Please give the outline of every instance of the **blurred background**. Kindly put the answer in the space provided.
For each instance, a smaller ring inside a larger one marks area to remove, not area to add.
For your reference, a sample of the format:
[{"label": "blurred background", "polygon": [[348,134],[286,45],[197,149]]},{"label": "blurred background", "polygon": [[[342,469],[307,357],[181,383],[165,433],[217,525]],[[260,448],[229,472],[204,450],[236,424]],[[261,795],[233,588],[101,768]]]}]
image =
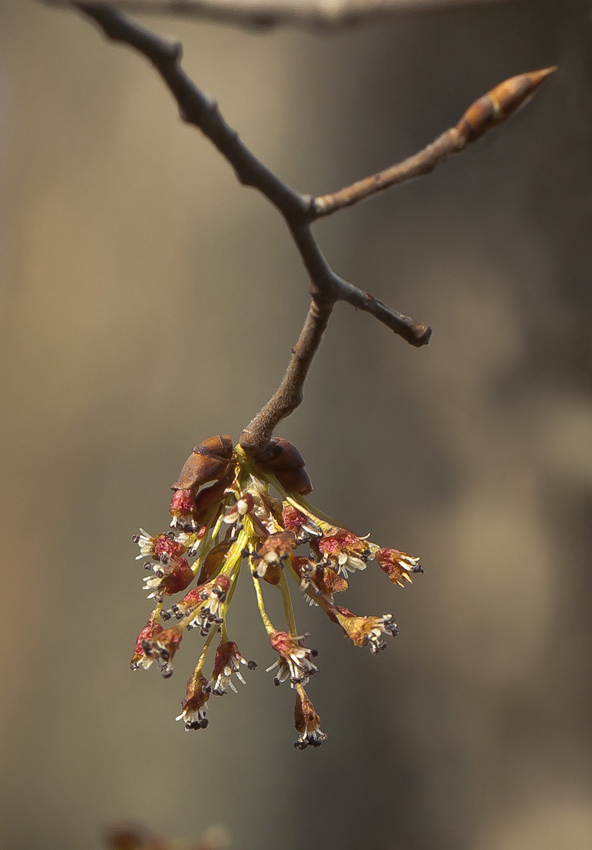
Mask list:
[{"label": "blurred background", "polygon": [[380,544],[420,554],[426,571],[402,592],[373,565],[353,578],[343,603],[359,613],[393,612],[402,633],[378,659],[350,645],[327,619],[298,600],[297,622],[318,650],[321,672],[308,687],[330,741],[318,750],[294,751],[293,694],[263,671],[274,660],[256,613],[253,590],[244,579],[233,604],[232,631],[244,655],[260,662],[244,689],[214,702],[207,732],[186,733],[174,719],[202,642],[190,634],[177,657],[173,679],[127,669],[136,634],[150,613],[131,536],[141,526],[154,533],[166,529],[170,485],[195,442],[216,433],[238,434],[278,384],[309,303],[305,275],[280,218],[256,192],[239,187],[229,167],[195,130],[184,125],[151,67],[132,52],[104,42],[90,24],[75,14],[6,0],[0,3],[0,197],[2,465],[1,532],[4,547],[0,805],[6,850],[98,850],[103,830],[116,821],[140,821],[157,833],[188,840],[217,824],[227,825],[235,850],[378,849],[391,850],[588,850],[592,845],[590,542],[591,436],[590,284],[592,205],[592,21],[589,4],[562,2],[498,3],[417,13],[325,36],[286,30],[257,34],[174,19],[144,19],[144,23],[184,41],[184,66],[258,155],[292,185],[311,194],[328,192],[411,154],[455,122],[472,101],[509,75],[558,63],[561,69],[514,120],[422,179],[320,222],[315,231],[335,271],[435,329],[430,346],[416,351],[370,317],[339,304],[309,378],[303,406],[279,430],[302,450],[315,487],[314,503]]}]

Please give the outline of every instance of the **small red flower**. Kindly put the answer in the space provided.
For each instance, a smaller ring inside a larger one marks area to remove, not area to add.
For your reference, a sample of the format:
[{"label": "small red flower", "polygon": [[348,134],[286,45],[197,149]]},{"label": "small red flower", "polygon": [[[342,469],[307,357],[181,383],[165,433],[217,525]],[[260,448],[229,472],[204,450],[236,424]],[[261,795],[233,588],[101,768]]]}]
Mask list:
[{"label": "small red flower", "polygon": [[335,528],[334,533],[322,537],[317,543],[318,548],[323,557],[324,562],[346,577],[348,573],[366,569],[367,561],[373,556],[373,547],[367,541],[344,529]]},{"label": "small red flower", "polygon": [[299,735],[299,739],[295,742],[294,747],[301,750],[305,749],[309,746],[318,747],[327,739],[327,735],[320,730],[320,718],[303,688],[297,688],[296,699],[294,715],[295,719],[295,728]]},{"label": "small red flower", "polygon": [[186,691],[186,695],[182,702],[182,713],[175,719],[184,721],[186,731],[206,728],[209,722],[205,715],[207,708],[207,704],[210,694],[210,688],[207,680],[203,675],[199,674],[189,680]]},{"label": "small red flower", "polygon": [[273,681],[276,686],[289,679],[292,685],[299,684],[306,685],[310,676],[319,671],[312,659],[318,655],[317,651],[309,649],[304,646],[305,636],[293,636],[283,631],[274,631],[269,637],[272,646],[280,655],[279,659],[267,669],[266,673],[279,666],[278,672]]},{"label": "small red flower", "polygon": [[131,669],[135,670],[140,668],[147,669],[152,665],[154,658],[147,656],[144,651],[143,644],[164,631],[163,627],[158,622],[158,613],[154,611],[150,618],[139,634],[136,640],[134,652],[130,665]]},{"label": "small red flower", "polygon": [[220,644],[217,650],[213,669],[212,678],[209,683],[212,694],[219,696],[225,694],[229,687],[234,693],[238,693],[231,677],[233,672],[242,684],[247,684],[240,671],[240,665],[243,665],[252,670],[258,667],[254,661],[245,661],[240,652],[236,643],[232,641],[227,641]]},{"label": "small red flower", "polygon": [[183,636],[182,629],[176,627],[164,630],[161,630],[157,633],[142,640],[141,645],[144,655],[148,662],[141,666],[148,667],[154,660],[164,678],[169,678],[173,672],[172,661],[181,641]]},{"label": "small red flower", "polygon": [[383,548],[377,551],[375,557],[380,567],[389,577],[392,583],[404,587],[403,579],[411,584],[411,573],[423,573],[419,558],[395,549]]},{"label": "small red flower", "polygon": [[381,617],[373,616],[356,616],[345,607],[337,606],[332,606],[331,611],[332,617],[342,628],[348,638],[357,646],[363,647],[369,645],[372,653],[376,655],[380,651],[386,648],[386,642],[381,638],[382,634],[387,634],[393,637],[398,634],[398,629],[392,615],[386,614]]}]

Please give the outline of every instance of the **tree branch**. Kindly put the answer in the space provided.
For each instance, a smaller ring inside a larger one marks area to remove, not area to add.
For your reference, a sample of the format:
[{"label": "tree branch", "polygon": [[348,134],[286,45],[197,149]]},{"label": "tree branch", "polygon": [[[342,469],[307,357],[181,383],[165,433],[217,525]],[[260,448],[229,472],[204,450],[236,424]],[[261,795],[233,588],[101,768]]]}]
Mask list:
[{"label": "tree branch", "polygon": [[[257,454],[265,448],[276,426],[301,404],[305,379],[337,301],[344,301],[372,315],[412,345],[419,347],[428,343],[432,331],[426,324],[402,315],[371,295],[339,277],[329,266],[309,228],[313,221],[359,201],[400,182],[430,171],[450,153],[456,152],[511,115],[527,101],[553,68],[508,79],[472,105],[455,128],[447,131],[432,144],[408,160],[332,194],[315,198],[295,192],[261,162],[240,139],[237,132],[227,124],[214,101],[200,90],[180,67],[182,49],[180,44],[163,39],[130,19],[112,5],[102,2],[72,2],[67,4],[77,9],[98,24],[108,38],[132,46],[152,63],[173,95],[182,119],[198,127],[212,142],[233,168],[239,181],[260,191],[281,213],[292,236],[310,278],[311,305],[285,375],[277,391],[241,434],[240,442],[250,453]],[[243,7],[252,6],[251,0],[241,0]],[[65,0],[48,0],[55,5],[64,4]]]},{"label": "tree branch", "polygon": [[[275,26],[288,25],[323,31],[358,25],[384,19],[403,12],[465,6],[490,5],[501,0],[118,0],[118,8],[136,14],[144,13],[173,15],[251,28],[267,28]],[[43,0],[50,5],[61,6],[74,5],[74,0]],[[108,0],[100,0],[102,5],[107,5]]]}]

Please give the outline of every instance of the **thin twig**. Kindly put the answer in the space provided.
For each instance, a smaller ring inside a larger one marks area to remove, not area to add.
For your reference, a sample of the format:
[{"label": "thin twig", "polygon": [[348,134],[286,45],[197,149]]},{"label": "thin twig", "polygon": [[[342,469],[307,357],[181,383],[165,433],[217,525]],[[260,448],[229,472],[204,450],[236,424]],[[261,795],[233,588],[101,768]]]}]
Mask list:
[{"label": "thin twig", "polygon": [[[260,161],[240,139],[237,132],[226,123],[215,102],[198,88],[180,67],[182,45],[162,38],[129,19],[114,6],[101,2],[73,2],[69,4],[97,23],[107,37],[133,47],[150,60],[172,93],[183,119],[199,128],[212,142],[233,168],[239,181],[260,191],[281,213],[290,231],[310,278],[311,306],[285,375],[277,391],[241,434],[240,443],[249,453],[256,454],[264,449],[278,424],[302,402],[304,382],[336,302],[344,301],[372,315],[408,342],[417,347],[427,344],[432,332],[426,324],[402,315],[371,295],[336,275],[325,259],[309,227],[315,219],[357,202],[396,183],[429,172],[439,162],[511,115],[528,99],[554,68],[509,79],[472,105],[455,128],[446,132],[430,146],[402,163],[332,194],[315,198],[295,192]],[[48,0],[54,5],[65,0]],[[243,0],[245,7],[251,1]]]},{"label": "thin twig", "polygon": [[333,301],[319,302],[313,297],[304,325],[298,340],[292,351],[292,357],[280,386],[268,402],[244,430],[240,436],[239,442],[247,450],[257,451],[262,445],[266,445],[279,422],[291,414],[301,403],[303,396],[303,387],[308,371],[329,321],[334,305]]},{"label": "thin twig", "polygon": [[436,166],[452,154],[462,151],[466,145],[481,137],[488,130],[510,117],[530,99],[536,90],[557,68],[553,67],[516,76],[505,81],[473,103],[465,113],[456,127],[447,130],[425,148],[402,162],[361,180],[334,193],[315,197],[312,204],[317,219],[356,203],[393,186],[432,172]]},{"label": "thin twig", "polygon": [[[282,25],[297,26],[313,30],[327,31],[374,22],[407,12],[440,9],[444,6],[452,7],[490,5],[501,0],[118,0],[118,8],[133,14],[159,14],[204,20],[254,29],[265,29]],[[48,5],[61,6],[73,6],[76,0],[44,0]],[[100,0],[101,4],[106,5],[110,0]]]}]

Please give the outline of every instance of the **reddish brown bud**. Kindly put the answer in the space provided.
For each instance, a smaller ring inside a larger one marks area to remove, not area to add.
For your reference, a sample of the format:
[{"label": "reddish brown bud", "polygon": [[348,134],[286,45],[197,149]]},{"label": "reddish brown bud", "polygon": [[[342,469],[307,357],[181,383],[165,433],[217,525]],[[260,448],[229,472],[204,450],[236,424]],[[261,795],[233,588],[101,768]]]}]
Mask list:
[{"label": "reddish brown bud", "polygon": [[224,458],[228,460],[232,459],[233,453],[233,444],[232,437],[228,435],[217,435],[206,439],[194,447],[192,452],[217,458]]},{"label": "reddish brown bud", "polygon": [[175,490],[190,490],[194,492],[204,484],[215,481],[220,481],[228,477],[233,454],[232,439],[228,436],[217,436],[208,439],[197,445],[185,463],[177,480],[171,487]]},{"label": "reddish brown bud", "polygon": [[304,468],[305,464],[301,454],[295,446],[282,438],[273,438],[263,453],[257,458],[256,463],[263,473],[267,472],[275,475],[281,485],[289,492],[294,492],[304,495],[311,492],[313,488],[309,477]]},{"label": "reddish brown bud", "polygon": [[457,125],[456,129],[465,142],[472,142],[511,116],[528,102],[545,79],[556,71],[556,66],[537,71],[526,73],[507,79],[473,103],[465,113]]}]

